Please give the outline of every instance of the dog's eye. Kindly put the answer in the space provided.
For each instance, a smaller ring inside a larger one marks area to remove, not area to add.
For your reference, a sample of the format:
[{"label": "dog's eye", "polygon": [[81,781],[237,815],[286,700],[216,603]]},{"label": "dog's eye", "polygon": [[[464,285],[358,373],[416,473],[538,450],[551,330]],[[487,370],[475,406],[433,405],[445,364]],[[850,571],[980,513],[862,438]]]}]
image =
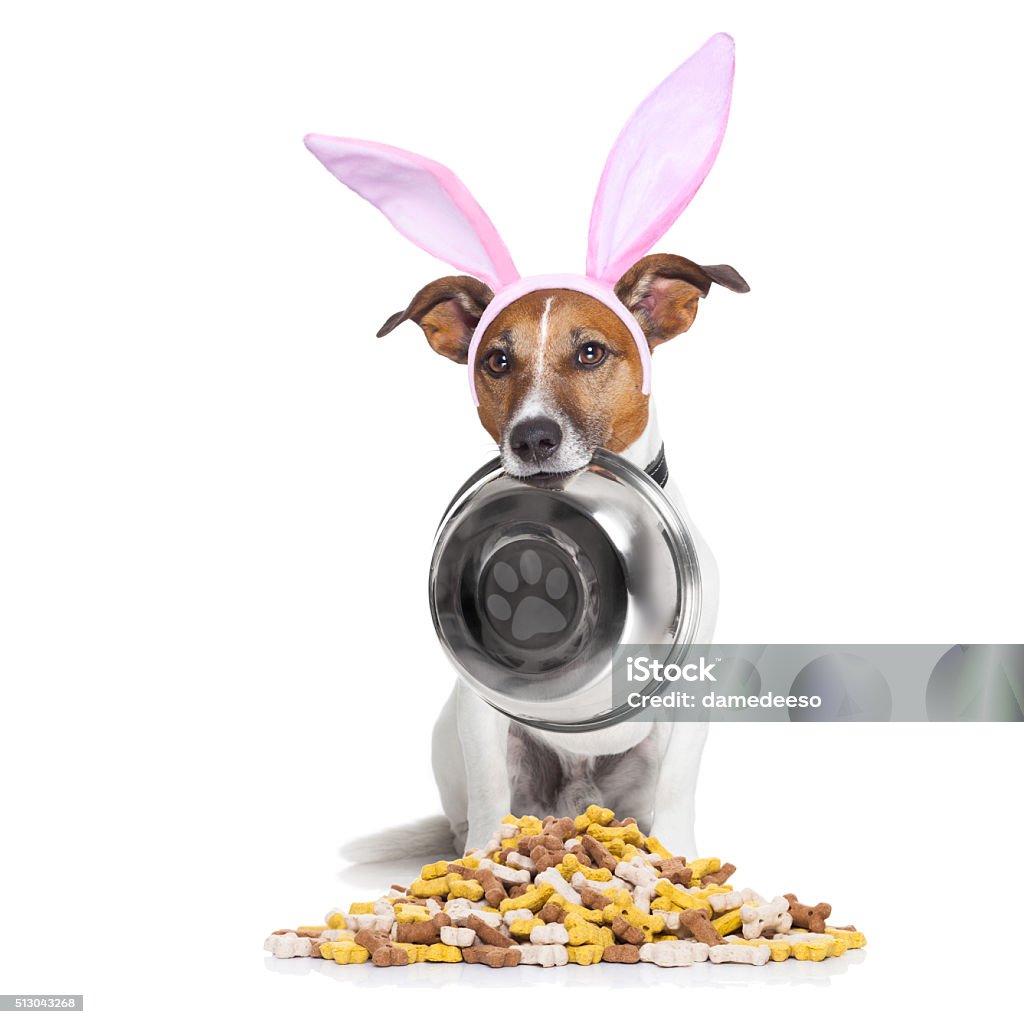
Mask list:
[{"label": "dog's eye", "polygon": [[595,342],[586,342],[577,351],[576,357],[577,363],[581,366],[588,368],[592,368],[601,364],[605,359],[607,355],[607,349],[602,345]]},{"label": "dog's eye", "polygon": [[494,376],[503,376],[509,372],[511,364],[507,353],[502,350],[494,350],[485,357],[484,365],[490,374]]}]

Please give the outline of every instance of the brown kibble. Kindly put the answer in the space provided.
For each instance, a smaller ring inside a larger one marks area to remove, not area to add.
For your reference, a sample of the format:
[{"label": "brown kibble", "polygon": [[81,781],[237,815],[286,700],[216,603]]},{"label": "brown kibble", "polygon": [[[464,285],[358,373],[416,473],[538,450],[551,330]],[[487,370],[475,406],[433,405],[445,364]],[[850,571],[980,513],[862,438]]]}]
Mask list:
[{"label": "brown kibble", "polygon": [[537,847],[531,852],[530,856],[534,863],[536,871],[539,872],[551,867],[559,865],[568,853],[563,849],[553,851],[543,847]]},{"label": "brown kibble", "polygon": [[785,898],[789,904],[789,911],[793,919],[793,924],[798,927],[806,928],[813,932],[824,932],[825,923],[832,910],[831,905],[821,902],[813,906],[803,904],[799,902],[794,894],[785,894]]},{"label": "brown kibble", "polygon": [[508,893],[510,898],[515,899],[522,895],[528,890],[529,886],[527,883],[517,883],[509,888]]},{"label": "brown kibble", "polygon": [[685,866],[685,857],[675,857],[670,859],[663,860],[658,866],[660,876],[665,878],[674,884],[684,887],[688,887],[692,879],[692,869]]},{"label": "brown kibble", "polygon": [[296,929],[296,933],[299,937],[316,938],[325,930],[323,927],[317,927],[313,928],[300,928]]},{"label": "brown kibble", "polygon": [[699,941],[711,945],[723,944],[725,940],[721,937],[715,927],[711,924],[708,911],[704,909],[687,909],[679,912],[680,923]]},{"label": "brown kibble", "polygon": [[467,947],[462,950],[463,961],[470,964],[482,964],[492,968],[496,968],[518,966],[521,958],[521,951],[513,944],[510,946],[486,945]]},{"label": "brown kibble", "polygon": [[372,954],[378,949],[390,944],[390,939],[388,934],[380,931],[364,928],[357,932],[354,937],[354,941],[359,945],[364,947]]},{"label": "brown kibble", "polygon": [[701,879],[700,883],[702,887],[713,885],[722,885],[735,873],[736,869],[735,864],[727,863],[722,865],[718,871],[704,875]]},{"label": "brown kibble", "polygon": [[621,820],[613,818],[607,827],[619,828],[626,827],[637,824],[636,819],[632,817],[628,817]]},{"label": "brown kibble", "polygon": [[502,901],[509,897],[504,886],[489,869],[478,869],[476,873],[476,879],[483,887],[485,900],[493,907],[498,907]]},{"label": "brown kibble", "polygon": [[371,959],[374,965],[380,967],[409,966],[409,957],[407,951],[396,947],[389,943],[377,948],[371,955]]},{"label": "brown kibble", "polygon": [[563,923],[566,915],[565,910],[553,903],[548,903],[544,905],[536,916],[547,924],[558,923]]},{"label": "brown kibble", "polygon": [[423,898],[407,897],[403,897],[395,899],[393,906],[396,906],[402,904],[410,904],[422,906],[425,906],[427,901]]},{"label": "brown kibble", "polygon": [[535,848],[540,847],[554,851],[559,850],[563,848],[563,842],[552,834],[543,834],[531,836],[524,836],[519,839],[517,850],[522,855],[529,856]]},{"label": "brown kibble", "polygon": [[576,835],[576,828],[573,819],[569,818],[563,818],[557,819],[552,818],[545,819],[542,834],[552,836],[558,840],[560,844]]},{"label": "brown kibble", "polygon": [[580,901],[583,906],[592,910],[600,910],[614,902],[596,889],[589,886],[584,886],[580,894]]},{"label": "brown kibble", "polygon": [[617,860],[603,844],[590,835],[582,835],[581,842],[583,849],[597,867],[604,868],[614,872]]},{"label": "brown kibble", "polygon": [[[451,922],[450,916],[444,913],[434,914],[430,921],[397,923],[396,928],[396,941],[404,943],[429,944],[439,942],[440,928],[450,926]],[[355,940],[359,942],[358,934]]]},{"label": "brown kibble", "polygon": [[639,945],[635,944],[618,944],[605,947],[602,954],[602,962],[617,963],[634,964],[639,962]]},{"label": "brown kibble", "polygon": [[485,945],[509,948],[517,945],[512,939],[504,935],[475,914],[470,914],[466,926],[474,930],[478,936]]},{"label": "brown kibble", "polygon": [[645,942],[645,937],[643,931],[639,928],[629,923],[624,916],[616,915],[611,922],[611,928],[616,937],[622,942],[630,945],[639,946]]},{"label": "brown kibble", "polygon": [[404,893],[408,893],[408,887],[397,884],[392,884],[390,888],[394,891]]}]

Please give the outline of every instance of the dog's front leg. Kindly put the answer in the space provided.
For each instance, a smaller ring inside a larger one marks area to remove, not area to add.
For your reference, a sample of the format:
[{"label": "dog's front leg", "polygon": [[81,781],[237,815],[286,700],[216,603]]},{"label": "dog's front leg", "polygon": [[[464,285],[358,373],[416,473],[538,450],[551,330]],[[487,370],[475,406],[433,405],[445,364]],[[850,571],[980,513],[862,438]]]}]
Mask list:
[{"label": "dog's front leg", "polygon": [[457,689],[457,724],[466,772],[468,830],[463,847],[467,850],[483,847],[501,820],[510,810],[510,786],[507,759],[509,720],[476,695],[466,684],[460,683]]},{"label": "dog's front leg", "polygon": [[697,855],[694,830],[695,793],[700,761],[708,730],[708,722],[675,722],[660,727],[671,729],[661,764],[655,796],[653,833],[674,854],[679,854],[691,859]]}]

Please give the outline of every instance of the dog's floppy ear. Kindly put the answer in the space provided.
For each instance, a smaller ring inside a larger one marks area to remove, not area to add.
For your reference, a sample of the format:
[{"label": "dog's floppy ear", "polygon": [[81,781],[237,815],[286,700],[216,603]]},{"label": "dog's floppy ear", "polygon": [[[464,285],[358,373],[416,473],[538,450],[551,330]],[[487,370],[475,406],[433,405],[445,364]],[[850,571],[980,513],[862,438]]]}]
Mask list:
[{"label": "dog's floppy ear", "polygon": [[405,320],[415,321],[422,329],[431,347],[437,352],[458,363],[466,364],[471,337],[484,310],[493,297],[493,292],[486,284],[470,276],[452,276],[439,279],[425,286],[413,298],[406,309],[393,314],[376,333],[378,338],[385,336]]},{"label": "dog's floppy ear", "polygon": [[696,316],[698,301],[706,296],[712,284],[716,283],[737,292],[749,292],[747,282],[729,265],[702,266],[682,257],[668,254],[653,254],[645,257],[634,264],[618,281],[614,290],[619,299],[635,316],[652,348],[688,330]]}]

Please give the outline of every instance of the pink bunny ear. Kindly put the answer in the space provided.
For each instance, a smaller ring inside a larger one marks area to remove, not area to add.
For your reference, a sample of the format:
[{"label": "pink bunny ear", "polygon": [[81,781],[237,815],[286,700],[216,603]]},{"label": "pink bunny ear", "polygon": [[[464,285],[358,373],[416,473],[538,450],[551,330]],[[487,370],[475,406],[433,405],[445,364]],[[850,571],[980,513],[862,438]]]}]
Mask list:
[{"label": "pink bunny ear", "polygon": [[726,127],[731,99],[734,63],[734,45],[731,36],[721,33],[714,36],[658,86],[636,109],[613,146],[603,171],[591,215],[587,264],[587,275],[612,284],[636,261],[648,252],[690,202],[716,159]]},{"label": "pink bunny ear", "polygon": [[479,278],[495,290],[518,279],[519,275],[504,243],[489,218],[460,180],[446,167],[419,155],[379,143],[309,134],[304,140],[307,147],[335,177],[379,209],[401,234],[425,251],[456,268]]}]

